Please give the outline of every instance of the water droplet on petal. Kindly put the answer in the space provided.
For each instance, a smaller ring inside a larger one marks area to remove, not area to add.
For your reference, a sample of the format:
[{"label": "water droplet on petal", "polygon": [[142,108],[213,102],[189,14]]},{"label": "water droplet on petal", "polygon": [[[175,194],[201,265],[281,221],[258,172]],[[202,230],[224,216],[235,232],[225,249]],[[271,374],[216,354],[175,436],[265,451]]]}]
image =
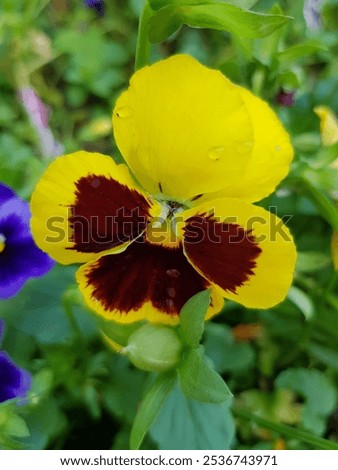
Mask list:
[{"label": "water droplet on petal", "polygon": [[100,179],[98,178],[94,178],[91,182],[91,186],[96,189],[97,188],[100,186]]},{"label": "water droplet on petal", "polygon": [[123,106],[118,108],[114,111],[114,115],[120,118],[127,118],[131,116],[132,116],[133,112],[132,108],[128,106]]},{"label": "water droplet on petal", "polygon": [[167,288],[167,293],[168,297],[173,298],[176,296],[176,292],[175,288],[171,287],[169,288]]},{"label": "water droplet on petal", "polygon": [[242,141],[244,142],[239,142],[236,147],[236,150],[239,152],[237,153],[244,154],[249,152],[252,150],[254,143],[251,141]]},{"label": "water droplet on petal", "polygon": [[178,278],[180,276],[180,272],[176,269],[168,269],[166,272],[167,276],[171,278]]},{"label": "water droplet on petal", "polygon": [[172,299],[168,299],[167,297],[166,302],[166,308],[167,306],[168,310],[173,311],[175,310],[175,305]]},{"label": "water droplet on petal", "polygon": [[225,150],[225,147],[223,146],[217,146],[209,149],[208,154],[209,159],[216,161],[220,159],[224,154]]}]

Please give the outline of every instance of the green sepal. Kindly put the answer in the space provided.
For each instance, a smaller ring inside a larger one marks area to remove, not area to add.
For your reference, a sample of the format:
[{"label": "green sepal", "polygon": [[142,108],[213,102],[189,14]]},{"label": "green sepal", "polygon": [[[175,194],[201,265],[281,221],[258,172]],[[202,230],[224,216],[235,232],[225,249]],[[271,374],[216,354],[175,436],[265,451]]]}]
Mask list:
[{"label": "green sepal", "polygon": [[104,318],[99,316],[95,316],[97,322],[102,332],[110,339],[119,345],[126,346],[128,342],[130,336],[141,326],[143,322],[139,322],[128,324],[120,324],[112,320],[108,320]]},{"label": "green sepal", "polygon": [[186,396],[197,401],[207,403],[222,403],[233,396],[226,384],[219,374],[212,369],[206,360],[201,350],[194,349],[186,351],[178,370],[179,384],[181,389]]},{"label": "green sepal", "polygon": [[206,290],[196,294],[187,301],[180,312],[180,319],[179,334],[186,345],[193,348],[198,346],[204,330],[205,315],[210,304],[210,290]]}]

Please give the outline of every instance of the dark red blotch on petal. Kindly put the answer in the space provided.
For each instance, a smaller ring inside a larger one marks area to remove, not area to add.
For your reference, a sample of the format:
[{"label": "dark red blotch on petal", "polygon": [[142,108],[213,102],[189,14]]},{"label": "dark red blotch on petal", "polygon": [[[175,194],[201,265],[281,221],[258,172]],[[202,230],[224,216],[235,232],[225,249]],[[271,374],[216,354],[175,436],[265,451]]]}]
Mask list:
[{"label": "dark red blotch on petal", "polygon": [[144,231],[149,217],[150,205],[146,198],[136,191],[129,188],[110,178],[103,176],[89,175],[78,180],[76,184],[76,201],[70,209],[71,213],[69,220],[72,231],[72,240],[74,244],[74,249],[80,252],[100,252],[120,245],[136,238]]},{"label": "dark red blotch on petal", "polygon": [[134,242],[123,253],[104,256],[96,262],[94,269],[87,273],[88,284],[93,286],[93,297],[100,301],[107,311],[118,310],[126,314],[132,310],[138,310],[145,302],[150,301],[154,307],[164,313],[171,315],[177,315],[187,300],[197,293],[207,288],[209,284],[188,262],[181,247],[176,249],[171,249],[158,245],[152,245],[146,242],[142,238]]},{"label": "dark red blotch on petal", "polygon": [[226,291],[236,293],[236,289],[244,284],[254,274],[253,271],[256,265],[256,260],[262,250],[255,241],[254,236],[248,231],[236,224],[228,223],[221,223],[210,216],[200,215],[192,217],[187,220],[184,232],[184,248],[188,257],[195,266],[212,282],[216,284]]}]

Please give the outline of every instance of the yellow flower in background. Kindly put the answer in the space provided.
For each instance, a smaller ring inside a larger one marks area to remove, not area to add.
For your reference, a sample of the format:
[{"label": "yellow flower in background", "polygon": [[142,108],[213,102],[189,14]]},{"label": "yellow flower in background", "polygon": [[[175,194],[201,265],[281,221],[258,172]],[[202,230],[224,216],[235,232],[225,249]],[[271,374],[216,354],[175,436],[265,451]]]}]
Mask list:
[{"label": "yellow flower in background", "polygon": [[336,270],[338,270],[338,232],[334,232],[332,235],[331,242],[331,246],[332,258],[335,271]]},{"label": "yellow flower in background", "polygon": [[79,287],[90,307],[106,318],[128,323],[144,319],[154,322],[177,324],[182,306],[191,296],[207,288],[211,288],[211,304],[207,313],[208,318],[221,310],[224,297],[253,308],[269,308],[283,300],[292,281],[296,255],[291,235],[280,219],[262,208],[251,204],[269,195],[288,172],[293,153],[289,138],[274,113],[267,104],[243,88],[233,84],[219,72],[205,67],[189,56],[178,55],[139,70],[131,79],[129,88],[119,98],[113,113],[113,125],[116,142],[128,166],[115,164],[111,157],[83,151],[57,158],[50,166],[38,184],[32,198],[32,230],[38,245],[62,264],[85,263],[77,272]]},{"label": "yellow flower in background", "polygon": [[338,142],[338,124],[336,116],[330,108],[326,106],[318,106],[313,109],[320,119],[320,130],[321,134],[322,142],[324,146],[328,146],[333,145]]}]

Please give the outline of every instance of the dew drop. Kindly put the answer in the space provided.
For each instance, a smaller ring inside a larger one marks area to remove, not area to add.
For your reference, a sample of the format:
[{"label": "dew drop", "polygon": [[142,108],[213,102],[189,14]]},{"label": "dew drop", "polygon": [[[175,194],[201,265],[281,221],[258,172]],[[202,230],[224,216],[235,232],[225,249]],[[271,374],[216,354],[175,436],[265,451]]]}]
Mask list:
[{"label": "dew drop", "polygon": [[223,146],[217,146],[209,149],[208,154],[209,159],[216,161],[220,159],[224,154],[225,151],[225,147]]},{"label": "dew drop", "polygon": [[166,302],[166,307],[171,311],[175,310],[175,305],[172,299],[168,299],[167,297]]},{"label": "dew drop", "polygon": [[132,108],[128,106],[124,106],[117,108],[114,112],[115,116],[119,117],[120,118],[127,118],[131,116],[132,116],[133,112]]},{"label": "dew drop", "polygon": [[98,178],[94,178],[91,182],[91,186],[96,189],[97,188],[100,186],[100,179]]},{"label": "dew drop", "polygon": [[167,291],[167,293],[168,297],[173,298],[176,296],[176,292],[175,288],[171,287],[166,289]]},{"label": "dew drop", "polygon": [[166,271],[166,273],[168,277],[176,279],[177,278],[180,276],[180,272],[176,269],[170,269]]},{"label": "dew drop", "polygon": [[245,154],[249,152],[253,147],[254,143],[251,141],[244,141],[237,144],[236,149],[240,154]]}]

